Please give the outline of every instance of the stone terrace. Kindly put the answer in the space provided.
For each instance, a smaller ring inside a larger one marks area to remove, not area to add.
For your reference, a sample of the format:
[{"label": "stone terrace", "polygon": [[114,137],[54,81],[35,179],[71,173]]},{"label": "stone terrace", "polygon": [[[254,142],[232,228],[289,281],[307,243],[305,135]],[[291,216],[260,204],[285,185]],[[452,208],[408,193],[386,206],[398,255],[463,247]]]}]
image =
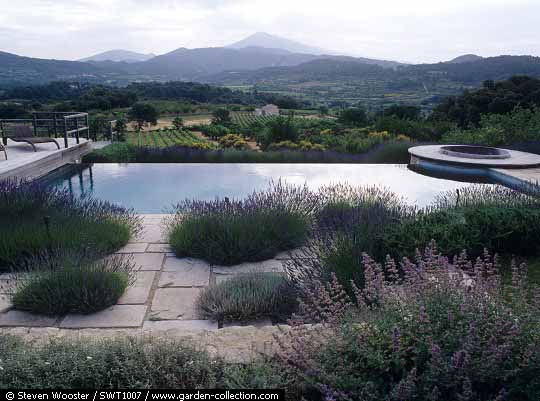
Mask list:
[{"label": "stone terrace", "polygon": [[75,138],[68,138],[68,148],[64,148],[63,138],[57,138],[60,148],[59,150],[54,143],[48,143],[36,144],[37,151],[35,153],[31,146],[25,143],[12,142],[9,138],[5,147],[8,159],[4,159],[4,153],[0,151],[0,180],[13,178],[22,179],[33,179],[38,178],[66,164],[73,162],[92,150],[92,141],[81,138],[78,145]]},{"label": "stone terrace", "polygon": [[[143,215],[144,229],[141,235],[116,253],[133,260],[136,265],[136,281],[119,300],[117,304],[103,311],[88,315],[69,315],[58,318],[46,317],[12,309],[6,296],[9,291],[9,285],[0,285],[0,313],[0,332],[19,334],[38,338],[44,335],[78,337],[101,337],[133,335],[148,335],[186,337],[201,343],[206,347],[233,360],[245,360],[255,349],[268,348],[274,333],[288,328],[288,326],[272,326],[271,321],[257,321],[243,327],[230,325],[218,330],[217,322],[200,319],[195,306],[197,296],[204,287],[218,283],[236,274],[250,271],[283,272],[282,262],[289,256],[285,252],[274,259],[257,263],[249,263],[228,267],[211,265],[202,260],[175,257],[165,239],[164,222],[168,215]],[[7,284],[10,274],[2,274],[0,280]]]}]

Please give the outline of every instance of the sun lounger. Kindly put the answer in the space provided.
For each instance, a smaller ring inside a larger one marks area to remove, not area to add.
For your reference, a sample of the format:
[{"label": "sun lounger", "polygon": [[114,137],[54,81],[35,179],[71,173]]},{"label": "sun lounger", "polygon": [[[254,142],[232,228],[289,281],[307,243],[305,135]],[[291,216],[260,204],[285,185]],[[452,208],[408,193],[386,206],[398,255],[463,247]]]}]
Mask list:
[{"label": "sun lounger", "polygon": [[11,133],[5,136],[15,142],[19,142],[26,143],[32,146],[35,153],[37,150],[35,146],[36,144],[47,143],[55,143],[58,149],[60,149],[60,146],[56,140],[56,139],[48,137],[37,137],[33,136],[33,130],[28,126],[21,125],[13,127],[13,128]]}]

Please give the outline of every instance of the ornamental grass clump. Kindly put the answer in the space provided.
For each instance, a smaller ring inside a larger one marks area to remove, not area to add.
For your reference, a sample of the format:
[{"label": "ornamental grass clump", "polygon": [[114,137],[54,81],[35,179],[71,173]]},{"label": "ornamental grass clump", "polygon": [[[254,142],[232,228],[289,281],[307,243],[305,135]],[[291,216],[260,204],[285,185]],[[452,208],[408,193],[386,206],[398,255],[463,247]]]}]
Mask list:
[{"label": "ornamental grass clump", "polygon": [[[512,264],[512,280],[509,286],[501,284],[499,259],[486,253],[472,262],[463,251],[453,262],[440,254],[433,243],[413,261],[405,258],[399,265],[389,258],[383,266],[364,254],[362,266],[366,282],[362,290],[355,286],[351,297],[335,277],[329,283],[313,282],[300,305],[300,311],[291,322],[295,329],[279,338],[280,347],[279,358],[286,369],[293,369],[299,379],[319,392],[321,398],[340,400],[537,400],[540,395],[540,291],[528,284],[526,266]],[[319,323],[315,326],[306,326],[302,323]]]},{"label": "ornamental grass clump", "polygon": [[11,301],[16,309],[53,316],[59,316],[69,313],[78,313],[85,314],[97,312],[115,304],[125,291],[134,281],[134,265],[129,259],[118,256],[110,257],[96,261],[94,257],[75,255],[63,255],[57,252],[54,256],[47,254],[41,257],[35,257],[25,261],[25,268],[13,276],[12,283],[7,283],[13,291]]},{"label": "ornamental grass clump", "polygon": [[141,220],[130,210],[89,197],[75,198],[66,190],[53,187],[40,182],[21,182],[9,180],[0,182],[0,271],[6,271],[18,265],[19,261],[51,249],[62,249],[66,251],[81,251],[87,254],[90,249],[97,257],[116,250],[127,243],[130,237],[134,236],[141,230]]},{"label": "ornamental grass clump", "polygon": [[216,321],[221,324],[225,322],[245,322],[258,319],[269,318],[275,321],[285,321],[295,311],[297,303],[296,298],[296,292],[283,275],[276,273],[254,272],[250,273],[239,274],[216,285],[208,287],[201,292],[197,302],[198,308],[204,318]]},{"label": "ornamental grass clump", "polygon": [[305,186],[292,186],[280,181],[271,184],[268,189],[253,193],[243,200],[217,199],[213,201],[186,200],[175,207],[176,214],[169,227],[169,242],[178,257],[193,257],[203,259],[215,264],[228,265],[252,261],[259,261],[272,258],[279,252],[299,247],[305,243],[312,220],[312,213],[317,205],[317,197]]}]

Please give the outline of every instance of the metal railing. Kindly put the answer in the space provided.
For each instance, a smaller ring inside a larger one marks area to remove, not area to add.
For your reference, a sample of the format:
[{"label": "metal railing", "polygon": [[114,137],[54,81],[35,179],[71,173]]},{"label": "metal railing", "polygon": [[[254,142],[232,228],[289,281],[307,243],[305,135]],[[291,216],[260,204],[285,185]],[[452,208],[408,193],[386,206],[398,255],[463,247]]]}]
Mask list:
[{"label": "metal railing", "polygon": [[34,112],[31,119],[0,119],[0,128],[2,140],[5,146],[9,135],[10,126],[25,125],[31,125],[32,127],[34,136],[46,136],[51,137],[53,134],[56,139],[61,135],[64,139],[64,146],[68,149],[68,137],[74,137],[79,145],[81,133],[86,132],[86,138],[90,140],[90,134],[88,113],[78,112]]}]

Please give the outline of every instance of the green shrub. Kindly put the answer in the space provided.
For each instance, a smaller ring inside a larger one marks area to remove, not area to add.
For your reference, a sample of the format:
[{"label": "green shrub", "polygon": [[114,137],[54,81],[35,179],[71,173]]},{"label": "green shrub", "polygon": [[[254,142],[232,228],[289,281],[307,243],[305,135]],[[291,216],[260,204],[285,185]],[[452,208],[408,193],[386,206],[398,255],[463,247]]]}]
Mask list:
[{"label": "green shrub", "polygon": [[241,136],[237,134],[227,134],[222,137],[218,140],[221,146],[226,147],[224,148],[246,149],[248,146],[247,141]]},{"label": "green shrub", "polygon": [[324,145],[319,144],[315,144],[305,140],[302,140],[297,143],[289,141],[284,141],[273,143],[268,146],[268,150],[290,150],[311,151],[322,151],[326,150]]},{"label": "green shrub", "polygon": [[131,236],[137,234],[141,228],[140,218],[131,211],[104,201],[99,201],[89,197],[79,198],[71,196],[67,190],[56,189],[41,182],[23,183],[11,181],[0,182],[0,271],[9,269],[20,260],[43,252],[50,249],[78,250],[83,251],[90,249],[98,256],[107,254],[118,249],[127,243]]},{"label": "green shrub", "polygon": [[485,248],[507,254],[530,255],[538,255],[540,250],[538,242],[540,235],[540,201],[505,188],[471,187],[455,193],[447,193],[440,198],[434,210],[427,210],[414,217],[403,220],[401,224],[388,227],[383,240],[384,248],[396,257],[413,254],[416,249],[433,239],[437,241],[440,251],[446,255],[451,256],[458,254],[461,249],[467,249],[474,255],[480,255]]},{"label": "green shrub", "polygon": [[266,123],[266,128],[256,134],[256,138],[262,149],[266,149],[270,144],[275,142],[290,141],[294,142],[298,139],[299,131],[296,123],[292,115],[286,118],[279,116],[271,120]]},{"label": "green shrub", "polygon": [[211,138],[217,139],[229,134],[230,132],[229,128],[225,127],[225,126],[213,123],[213,124],[208,125],[204,126],[201,127],[201,131]]},{"label": "green shrub", "polygon": [[209,319],[220,322],[245,322],[269,317],[275,321],[283,321],[290,316],[295,309],[296,303],[295,293],[289,283],[281,274],[273,273],[254,272],[250,273],[239,274],[216,285],[208,287],[202,291],[197,301],[198,307],[203,317]]},{"label": "green shrub", "polygon": [[270,259],[279,252],[301,246],[306,241],[311,220],[311,212],[315,205],[316,200],[311,192],[305,187],[296,187],[279,182],[270,186],[268,190],[253,193],[243,200],[216,199],[215,201],[185,201],[176,207],[176,216],[169,229],[169,241],[177,256],[182,257],[188,256],[203,259],[215,264],[232,265],[244,262]]},{"label": "green shrub", "polygon": [[[164,148],[138,146],[127,144],[113,144],[85,155],[83,159],[84,163],[123,163],[127,162],[138,163],[393,163],[408,163],[410,159],[408,149],[415,144],[401,141],[399,142],[386,142],[369,149],[368,153],[360,154],[351,154],[339,152],[335,150],[329,150],[322,151],[320,144],[313,144],[313,149],[306,151],[287,150],[279,151],[266,151],[262,152],[251,150],[226,149],[214,150],[189,148],[185,146],[172,146]],[[325,143],[321,145],[328,149],[332,147]]]},{"label": "green shrub", "polygon": [[[67,389],[102,388],[106,389],[133,388],[141,389],[146,388],[160,389],[165,388],[187,388],[200,389],[217,387],[224,366],[220,360],[212,359],[207,353],[196,350],[184,343],[151,339],[142,340],[132,339],[119,340],[95,341],[88,340],[82,341],[55,340],[42,345],[21,343],[19,346],[11,347],[1,354],[0,388],[46,388]],[[0,344],[3,342],[0,334]]]},{"label": "green shrub", "polygon": [[303,400],[319,400],[318,395],[306,387],[303,382],[296,377],[291,370],[286,369],[273,358],[260,358],[245,364],[225,364],[224,369],[221,387],[227,389],[284,389],[286,400],[294,401]]},{"label": "green shrub", "polygon": [[84,163],[109,163],[113,162],[118,163],[126,163],[134,161],[137,147],[127,143],[124,142],[120,143],[114,143],[105,147],[101,149],[95,150],[88,154],[84,156]]},{"label": "green shrub", "polygon": [[34,259],[27,262],[28,270],[17,276],[12,302],[16,309],[53,316],[59,316],[69,313],[78,313],[85,314],[97,312],[115,304],[133,280],[133,265],[129,260],[118,257],[111,257],[97,261],[71,256],[54,255],[46,256],[44,260]]},{"label": "green shrub", "polygon": [[528,109],[517,107],[512,112],[505,114],[487,114],[482,116],[478,127],[472,127],[468,129],[455,129],[447,133],[442,137],[442,141],[448,143],[456,143],[495,146],[510,145],[523,142],[532,141],[538,141],[540,138],[540,107],[535,107]]}]

